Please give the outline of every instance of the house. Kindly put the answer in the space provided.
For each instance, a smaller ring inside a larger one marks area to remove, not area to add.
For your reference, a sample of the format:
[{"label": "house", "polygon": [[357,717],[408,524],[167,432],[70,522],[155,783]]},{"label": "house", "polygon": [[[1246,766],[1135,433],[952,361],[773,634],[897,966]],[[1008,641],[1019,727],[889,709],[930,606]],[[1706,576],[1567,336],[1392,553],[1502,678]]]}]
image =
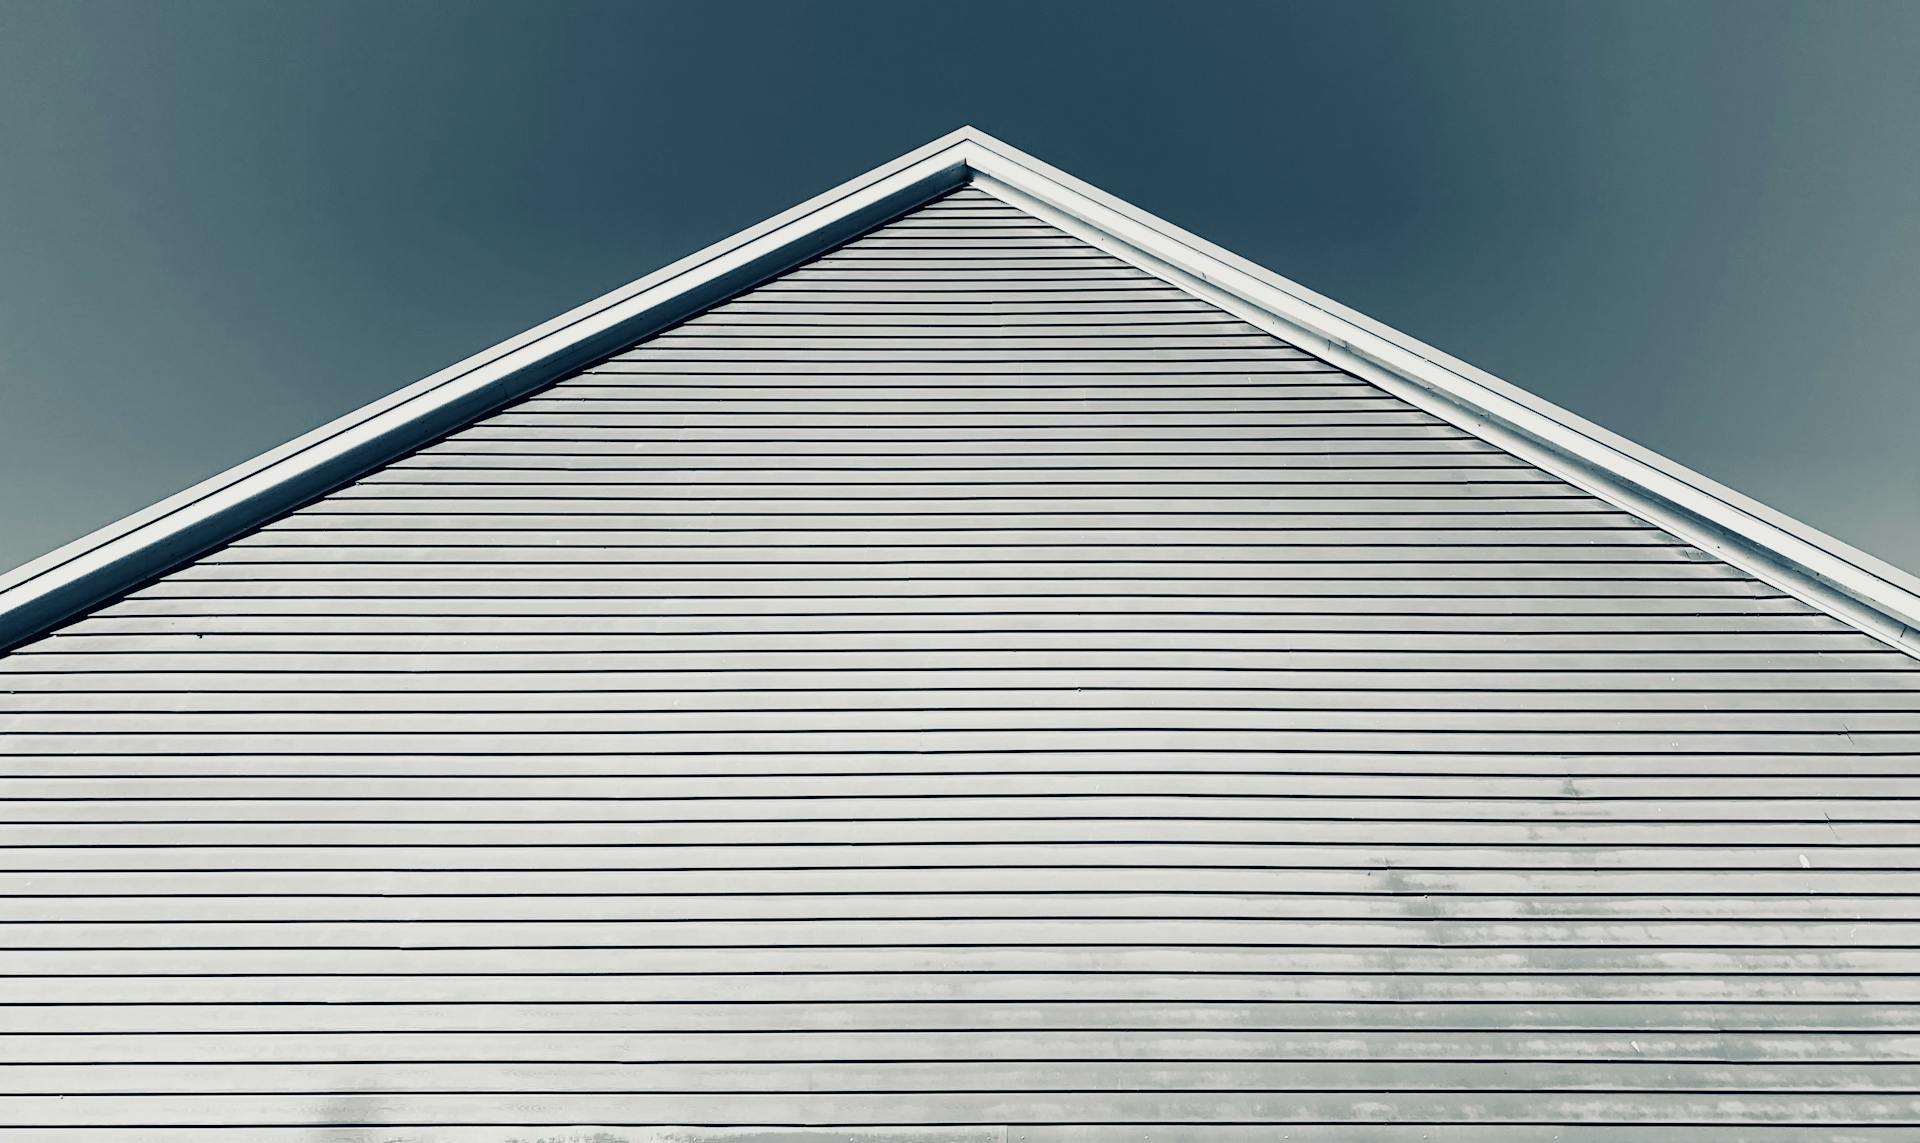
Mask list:
[{"label": "house", "polygon": [[1441,353],[1216,248],[975,131],[962,130],[0,579],[0,884],[0,1121],[5,1139],[263,1143],[771,1140],[1567,1143],[1889,1140],[1920,1135],[1920,582]]}]

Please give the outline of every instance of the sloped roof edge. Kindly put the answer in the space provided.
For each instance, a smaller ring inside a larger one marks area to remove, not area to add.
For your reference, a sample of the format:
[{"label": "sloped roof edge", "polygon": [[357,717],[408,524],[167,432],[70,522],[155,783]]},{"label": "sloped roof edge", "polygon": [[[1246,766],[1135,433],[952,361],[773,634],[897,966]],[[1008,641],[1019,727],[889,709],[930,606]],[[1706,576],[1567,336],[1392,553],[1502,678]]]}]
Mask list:
[{"label": "sloped roof edge", "polygon": [[0,650],[14,645],[573,371],[744,290],[961,184],[969,183],[1047,220],[1615,504],[1896,647],[1920,656],[1920,580],[1451,356],[1221,249],[972,128],[962,128],[846,183],[0,576]]},{"label": "sloped roof edge", "polygon": [[749,228],[466,359],[0,576],[0,651],[11,647],[536,389],[835,246],[968,180],[967,151],[980,136],[965,130],[954,132]]}]

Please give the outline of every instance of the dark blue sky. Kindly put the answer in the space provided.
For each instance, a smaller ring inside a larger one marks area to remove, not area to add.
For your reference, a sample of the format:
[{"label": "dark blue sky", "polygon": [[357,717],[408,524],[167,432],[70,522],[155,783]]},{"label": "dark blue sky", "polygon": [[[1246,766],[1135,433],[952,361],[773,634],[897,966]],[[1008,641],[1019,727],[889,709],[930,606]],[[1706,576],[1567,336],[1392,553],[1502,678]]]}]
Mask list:
[{"label": "dark blue sky", "polygon": [[1128,200],[1899,564],[1920,570],[1920,3],[1112,3],[758,4],[109,2],[0,0],[0,566],[21,562],[969,121]]}]

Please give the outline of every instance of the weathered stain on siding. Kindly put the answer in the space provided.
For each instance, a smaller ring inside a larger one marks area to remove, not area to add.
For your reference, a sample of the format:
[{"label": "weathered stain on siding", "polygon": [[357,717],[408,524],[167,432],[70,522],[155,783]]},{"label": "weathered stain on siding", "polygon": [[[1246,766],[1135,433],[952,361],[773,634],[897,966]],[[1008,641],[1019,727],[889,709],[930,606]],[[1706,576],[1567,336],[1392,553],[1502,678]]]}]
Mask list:
[{"label": "weathered stain on siding", "polygon": [[1118,1140],[1886,1140],[1920,1128],[1920,664],[1504,453],[985,195],[963,190],[390,466],[1,659],[0,1118],[21,1140],[413,1140],[785,1138],[1060,1143]]}]

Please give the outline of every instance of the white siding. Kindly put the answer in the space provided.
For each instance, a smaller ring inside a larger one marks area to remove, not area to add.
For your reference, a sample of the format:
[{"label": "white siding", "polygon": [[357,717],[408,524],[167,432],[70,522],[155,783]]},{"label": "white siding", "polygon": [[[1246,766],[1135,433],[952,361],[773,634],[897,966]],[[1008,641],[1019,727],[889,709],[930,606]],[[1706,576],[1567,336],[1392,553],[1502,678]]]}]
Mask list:
[{"label": "white siding", "polygon": [[1920,664],[1453,427],[974,190],[958,192],[301,509],[0,660],[0,894],[0,1119],[30,1139],[509,1140],[597,1124],[612,1139],[767,1138],[742,1126],[886,1125],[866,1138],[1063,1143],[1124,1138],[1264,1140],[1283,1122],[1323,1140],[1884,1140],[1920,1127]]}]

